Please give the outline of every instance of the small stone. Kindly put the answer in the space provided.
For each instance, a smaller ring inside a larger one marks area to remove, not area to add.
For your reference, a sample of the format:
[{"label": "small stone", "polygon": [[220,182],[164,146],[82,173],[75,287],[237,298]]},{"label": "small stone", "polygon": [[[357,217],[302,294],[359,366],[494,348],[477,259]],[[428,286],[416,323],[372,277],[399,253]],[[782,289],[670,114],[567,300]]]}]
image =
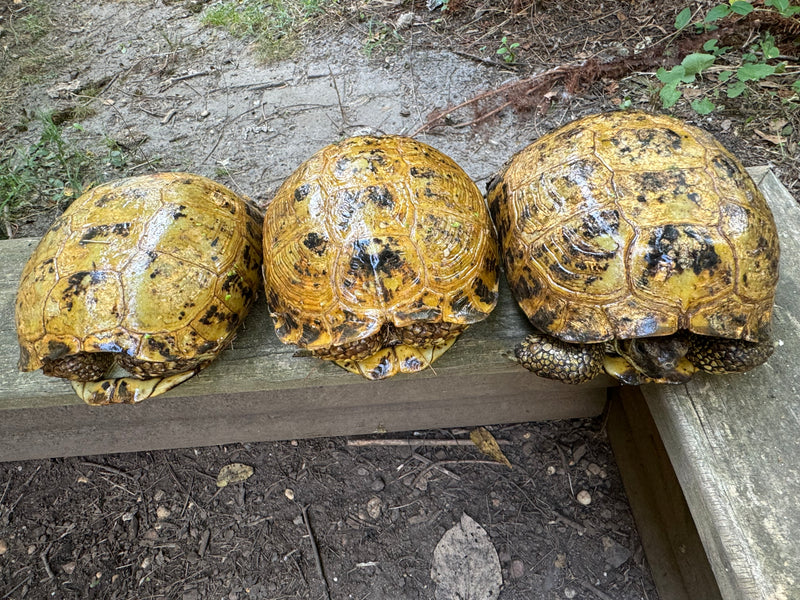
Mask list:
[{"label": "small stone", "polygon": [[366,507],[369,517],[374,520],[379,518],[381,514],[382,510],[382,503],[381,499],[374,495],[367,503]]},{"label": "small stone", "polygon": [[623,546],[608,536],[604,536],[602,540],[604,556],[608,568],[612,569],[616,569],[623,565],[633,554],[624,546]]},{"label": "small stone", "polygon": [[170,516],[171,512],[167,507],[163,506],[158,506],[156,511],[157,517],[160,520],[166,519]]},{"label": "small stone", "polygon": [[551,476],[555,474],[556,473],[556,469],[555,466],[550,465],[552,466],[548,466],[547,471],[546,471],[549,476]]},{"label": "small stone", "polygon": [[146,571],[150,566],[152,562],[152,559],[148,556],[143,559],[141,565],[140,563],[140,568],[144,571]]},{"label": "small stone", "polygon": [[576,496],[576,500],[581,504],[585,506],[589,505],[592,500],[591,494],[585,490],[580,490]]},{"label": "small stone", "polygon": [[6,541],[2,539],[0,539],[0,555],[4,555],[8,550],[8,545]]},{"label": "small stone", "polygon": [[294,491],[290,488],[285,488],[284,493],[285,497],[290,500],[294,500],[295,499],[295,495]]},{"label": "small stone", "polygon": [[511,562],[510,573],[512,579],[518,579],[524,576],[525,572],[525,567],[523,561],[516,559]]},{"label": "small stone", "polygon": [[33,555],[36,551],[36,546],[34,545],[29,545],[27,549],[27,554],[29,555]]},{"label": "small stone", "polygon": [[69,562],[65,563],[61,568],[64,573],[68,575],[70,575],[74,572],[76,568],[76,564],[73,560]]},{"label": "small stone", "polygon": [[154,494],[154,501],[159,502],[164,498],[165,494],[164,490],[160,489],[157,489]]},{"label": "small stone", "polygon": [[400,15],[397,19],[396,24],[396,29],[399,31],[408,28],[413,24],[414,18],[414,12],[405,12]]},{"label": "small stone", "polygon": [[378,492],[382,491],[385,487],[385,482],[382,477],[378,476],[370,485],[370,489],[373,491]]},{"label": "small stone", "polygon": [[77,482],[80,483],[85,484],[89,483],[89,479],[87,477],[83,476],[79,476],[77,479]]},{"label": "small stone", "polygon": [[569,599],[572,599],[577,597],[577,591],[573,588],[568,587],[564,589],[564,596]]},{"label": "small stone", "polygon": [[587,466],[587,470],[590,474],[594,475],[598,475],[600,474],[602,470],[600,466],[595,463],[591,463]]}]

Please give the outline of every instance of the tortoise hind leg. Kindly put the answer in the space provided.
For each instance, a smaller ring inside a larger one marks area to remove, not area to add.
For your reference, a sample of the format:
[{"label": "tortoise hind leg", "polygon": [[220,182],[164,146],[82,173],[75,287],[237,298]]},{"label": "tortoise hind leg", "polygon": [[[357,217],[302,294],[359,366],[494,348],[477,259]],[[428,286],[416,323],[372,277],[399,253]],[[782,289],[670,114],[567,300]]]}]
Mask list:
[{"label": "tortoise hind leg", "polygon": [[709,373],[719,374],[745,372],[762,364],[773,354],[774,346],[770,339],[759,342],[751,342],[743,340],[716,338],[698,335],[692,335],[687,357],[697,368]]},{"label": "tortoise hind leg", "polygon": [[137,403],[148,398],[159,395],[174,387],[193,376],[199,369],[165,376],[161,376],[145,379],[126,377],[96,381],[71,381],[74,391],[88,404],[93,405],[104,405],[121,403],[130,404]]},{"label": "tortoise hind leg", "polygon": [[515,349],[515,355],[518,362],[533,373],[539,376],[572,384],[577,384],[586,382],[598,375],[603,370],[604,360],[604,349],[603,344],[577,344],[563,342],[551,336],[540,334],[531,334],[519,345]]}]

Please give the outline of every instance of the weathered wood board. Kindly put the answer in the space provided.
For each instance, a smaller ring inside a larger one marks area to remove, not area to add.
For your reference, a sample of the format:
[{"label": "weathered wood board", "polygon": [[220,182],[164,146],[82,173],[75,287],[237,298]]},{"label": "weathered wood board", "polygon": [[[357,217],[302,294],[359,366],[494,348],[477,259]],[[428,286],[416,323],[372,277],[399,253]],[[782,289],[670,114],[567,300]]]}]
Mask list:
[{"label": "weathered wood board", "polygon": [[413,376],[401,375],[381,382],[369,382],[322,360],[292,356],[296,349],[279,343],[262,300],[254,308],[237,340],[208,369],[162,396],[132,406],[86,407],[66,382],[37,373],[22,373],[17,370],[18,348],[14,324],[14,302],[21,269],[38,240],[20,239],[0,242],[0,461],[34,458],[317,436],[325,436],[589,416],[601,413],[610,379],[604,378],[577,388],[539,379],[512,362],[507,355],[530,328],[504,285],[499,306],[487,321],[471,327],[431,369]]},{"label": "weathered wood board", "polygon": [[800,211],[790,194],[767,168],[749,169],[771,204],[779,231],[783,255],[774,318],[774,333],[778,346],[767,364],[744,375],[719,377],[699,376],[685,386],[642,386],[642,390],[676,472],[725,600],[793,600],[800,597],[800,395],[800,272],[797,267],[800,250]]}]

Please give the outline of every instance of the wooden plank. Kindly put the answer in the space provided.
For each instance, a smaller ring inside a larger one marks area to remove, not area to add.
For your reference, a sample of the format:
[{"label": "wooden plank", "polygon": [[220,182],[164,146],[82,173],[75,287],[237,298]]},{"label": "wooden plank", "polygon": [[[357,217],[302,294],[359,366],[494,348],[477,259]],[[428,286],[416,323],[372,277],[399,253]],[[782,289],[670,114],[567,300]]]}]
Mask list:
[{"label": "wooden plank", "polygon": [[704,549],[679,483],[644,399],[637,387],[611,388],[607,424],[607,431],[655,583],[661,598],[673,600],[720,600],[721,596]]},{"label": "wooden plank", "polygon": [[800,597],[800,507],[800,411],[798,404],[800,329],[800,274],[796,266],[800,250],[800,213],[795,201],[772,173],[765,168],[750,170],[771,205],[779,229],[782,252],[781,270],[774,316],[774,333],[778,346],[767,364],[744,375],[718,377],[700,376],[685,386],[642,386],[642,390],[679,479],[722,593],[725,600],[792,600]]},{"label": "wooden plank", "polygon": [[414,375],[402,375],[380,382],[370,382],[319,359],[294,357],[295,349],[278,342],[263,301],[255,306],[237,340],[208,369],[164,395],[132,407],[87,408],[64,381],[17,370],[18,348],[14,326],[14,299],[21,269],[36,244],[34,239],[0,241],[0,460],[6,460],[252,441],[351,434],[588,416],[601,413],[610,379],[606,378],[575,388],[537,378],[511,361],[508,356],[515,344],[531,329],[504,286],[498,308],[485,322],[472,326],[430,370]]}]

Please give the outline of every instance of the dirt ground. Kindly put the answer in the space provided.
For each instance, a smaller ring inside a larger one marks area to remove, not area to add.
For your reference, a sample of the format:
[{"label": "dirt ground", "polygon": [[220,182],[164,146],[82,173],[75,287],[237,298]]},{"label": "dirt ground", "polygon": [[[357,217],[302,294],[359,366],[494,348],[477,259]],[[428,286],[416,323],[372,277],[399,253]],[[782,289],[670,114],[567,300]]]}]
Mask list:
[{"label": "dirt ground", "polygon": [[[45,184],[29,203],[3,211],[0,237],[38,236],[68,203],[71,193],[49,193],[73,184],[73,178],[54,178],[48,164],[82,167],[82,186],[120,176],[163,170],[183,170],[209,176],[264,204],[293,169],[320,147],[345,136],[368,132],[412,134],[451,155],[481,186],[515,152],[544,133],[576,117],[626,104],[645,109],[659,108],[654,67],[629,65],[624,77],[590,77],[585,82],[558,80],[545,93],[488,95],[433,122],[432,114],[546,70],[593,59],[617,61],[670,36],[679,6],[673,2],[448,2],[448,11],[413,0],[332,3],[265,50],[253,40],[201,22],[211,3],[201,1],[37,2],[2,0],[0,4],[0,134],[2,155],[42,142],[41,111],[51,111],[62,143],[31,169]],[[76,598],[281,599],[285,598],[398,599],[435,598],[430,564],[441,535],[467,514],[486,530],[498,554],[503,575],[502,600],[574,598],[628,600],[658,599],[601,420],[595,419],[492,427],[514,469],[488,463],[472,446],[350,444],[348,439],[302,440],[0,464],[0,599]],[[673,111],[712,131],[748,165],[770,163],[792,192],[798,192],[797,126],[798,116],[777,99],[755,95],[702,118],[682,103]],[[255,470],[245,482],[217,488],[217,473],[228,463],[245,463]],[[466,438],[465,431],[442,430],[390,436],[406,440]],[[515,57],[510,64],[497,51],[505,46]],[[589,504],[577,501],[581,491],[589,492]],[[775,144],[776,126],[786,139]],[[485,114],[506,103],[491,119]]]},{"label": "dirt ground", "polygon": [[[500,599],[612,598],[616,600],[658,599],[601,421],[578,420],[491,428],[514,468],[488,463],[474,448],[458,446],[348,446],[343,438],[253,444],[0,464],[0,539],[4,551],[0,559],[0,598],[131,598],[231,599],[323,598],[325,581],[333,599],[434,599],[431,571],[433,551],[443,534],[467,514],[485,529],[497,551],[504,579]],[[255,474],[245,482],[217,489],[216,478],[221,467],[232,462],[252,465]],[[397,439],[464,439],[464,431],[435,431],[391,437]],[[305,507],[324,573],[319,572],[303,515]],[[592,502],[585,506],[575,499],[579,492],[588,491]]]}]

